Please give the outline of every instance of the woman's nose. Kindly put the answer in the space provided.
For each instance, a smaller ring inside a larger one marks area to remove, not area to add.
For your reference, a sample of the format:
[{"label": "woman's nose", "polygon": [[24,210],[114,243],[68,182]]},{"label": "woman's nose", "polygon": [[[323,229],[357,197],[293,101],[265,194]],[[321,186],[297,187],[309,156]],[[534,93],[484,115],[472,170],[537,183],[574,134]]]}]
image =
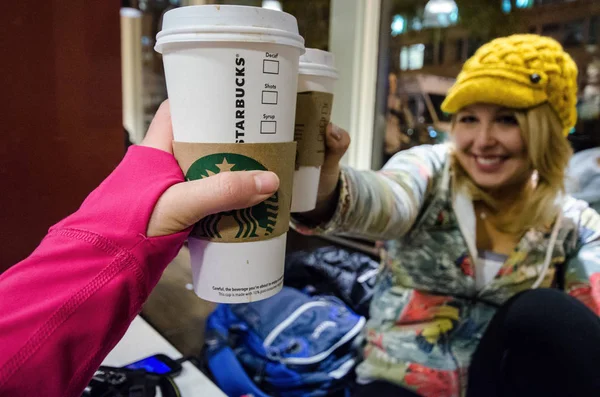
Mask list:
[{"label": "woman's nose", "polygon": [[493,123],[481,123],[474,140],[474,145],[477,147],[488,147],[493,146],[497,143],[493,129]]}]

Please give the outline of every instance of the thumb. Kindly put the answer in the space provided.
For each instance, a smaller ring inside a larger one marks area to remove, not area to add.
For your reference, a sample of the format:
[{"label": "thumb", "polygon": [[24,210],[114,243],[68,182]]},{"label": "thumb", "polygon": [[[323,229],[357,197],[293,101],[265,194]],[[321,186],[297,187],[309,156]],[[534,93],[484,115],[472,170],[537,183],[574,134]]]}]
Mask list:
[{"label": "thumb", "polygon": [[328,170],[329,169],[337,169],[339,162],[346,152],[350,144],[350,136],[345,130],[330,122],[326,131],[326,153],[324,163],[322,169]]},{"label": "thumb", "polygon": [[145,137],[140,145],[151,147],[171,153],[173,153],[172,147],[173,133],[169,101],[165,100],[160,106],[155,115],[147,132]]},{"label": "thumb", "polygon": [[203,179],[179,183],[169,188],[159,199],[150,220],[147,233],[148,237],[172,234],[184,230],[208,215],[224,211],[251,207],[265,200],[275,193],[279,187],[279,178],[273,172],[255,171],[238,171],[222,173]]}]

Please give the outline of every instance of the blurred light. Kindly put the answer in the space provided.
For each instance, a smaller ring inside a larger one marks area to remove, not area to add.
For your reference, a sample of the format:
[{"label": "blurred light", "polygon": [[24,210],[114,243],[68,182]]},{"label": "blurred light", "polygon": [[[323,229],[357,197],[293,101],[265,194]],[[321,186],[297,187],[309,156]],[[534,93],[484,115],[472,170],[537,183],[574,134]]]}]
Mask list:
[{"label": "blurred light", "polygon": [[392,36],[396,36],[403,33],[404,32],[406,27],[406,23],[405,18],[400,15],[395,15],[393,18],[392,25],[391,23]]},{"label": "blurred light", "polygon": [[282,11],[282,6],[280,1],[276,0],[263,0],[262,3],[262,8],[270,9],[273,10]]},{"label": "blurred light", "polygon": [[452,0],[430,0],[427,4],[425,8],[425,13],[440,14],[449,14],[457,8],[456,3]]},{"label": "blurred light", "polygon": [[449,18],[450,22],[454,24],[458,22],[458,9],[457,7],[454,11],[449,14]]},{"label": "blurred light", "polygon": [[411,28],[416,31],[420,31],[421,30],[423,25],[421,21],[417,18],[414,18],[411,25]]},{"label": "blurred light", "polygon": [[516,0],[516,7],[519,8],[529,8],[533,6],[533,0]]},{"label": "blurred light", "polygon": [[409,136],[413,135],[414,131],[413,129],[408,129],[407,131],[407,135],[409,135]]},{"label": "blurred light", "polygon": [[446,27],[456,23],[458,19],[458,8],[454,0],[429,0],[425,7],[424,14],[424,26],[429,27]]},{"label": "blurred light", "polygon": [[429,131],[429,136],[432,138],[436,138],[438,134],[437,133],[435,130],[431,129]]},{"label": "blurred light", "polygon": [[[516,0],[515,4],[517,9],[518,8],[529,8],[533,6],[533,0]],[[507,14],[511,12],[512,10],[512,5],[511,0],[503,0],[502,3],[502,11]]]},{"label": "blurred light", "polygon": [[133,8],[127,7],[125,7],[120,9],[120,16],[128,18],[142,18],[143,14],[140,10]]}]

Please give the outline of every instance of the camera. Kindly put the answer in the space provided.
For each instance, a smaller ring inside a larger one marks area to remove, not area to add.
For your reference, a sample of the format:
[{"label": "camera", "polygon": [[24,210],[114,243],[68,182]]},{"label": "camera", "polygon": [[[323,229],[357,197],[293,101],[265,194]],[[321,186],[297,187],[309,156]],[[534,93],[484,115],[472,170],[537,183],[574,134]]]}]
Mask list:
[{"label": "camera", "polygon": [[149,375],[145,370],[135,370],[124,368],[117,368],[105,366],[101,366],[95,373],[92,379],[83,392],[82,397],[154,397],[156,394],[156,388],[159,384],[159,377]]}]

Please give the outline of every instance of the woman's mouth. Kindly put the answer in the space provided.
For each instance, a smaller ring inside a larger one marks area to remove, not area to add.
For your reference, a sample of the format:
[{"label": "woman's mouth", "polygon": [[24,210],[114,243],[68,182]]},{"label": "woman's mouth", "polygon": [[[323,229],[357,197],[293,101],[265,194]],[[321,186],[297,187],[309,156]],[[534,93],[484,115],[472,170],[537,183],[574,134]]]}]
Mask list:
[{"label": "woman's mouth", "polygon": [[473,155],[474,160],[477,167],[480,171],[488,173],[496,172],[501,168],[504,163],[508,158],[507,156],[483,156]]}]

